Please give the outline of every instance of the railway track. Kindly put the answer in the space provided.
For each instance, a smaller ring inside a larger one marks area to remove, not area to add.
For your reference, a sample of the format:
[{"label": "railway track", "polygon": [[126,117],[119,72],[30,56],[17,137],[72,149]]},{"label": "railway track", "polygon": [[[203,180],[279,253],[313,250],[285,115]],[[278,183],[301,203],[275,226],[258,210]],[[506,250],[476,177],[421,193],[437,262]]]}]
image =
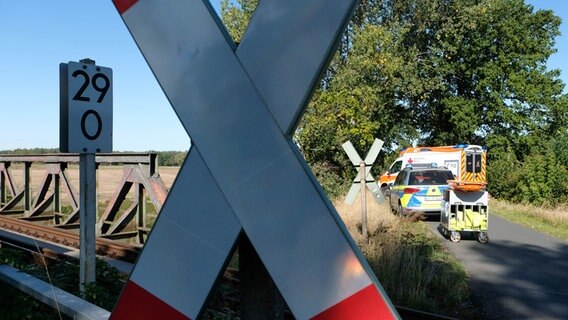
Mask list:
[{"label": "railway track", "polygon": [[[72,248],[79,249],[80,240],[77,232],[71,231],[34,223],[10,217],[0,216],[0,229],[9,231],[58,245]],[[141,248],[139,245],[133,245],[121,242],[101,238],[97,238],[96,243],[96,252],[97,254],[132,263],[136,260]]]}]

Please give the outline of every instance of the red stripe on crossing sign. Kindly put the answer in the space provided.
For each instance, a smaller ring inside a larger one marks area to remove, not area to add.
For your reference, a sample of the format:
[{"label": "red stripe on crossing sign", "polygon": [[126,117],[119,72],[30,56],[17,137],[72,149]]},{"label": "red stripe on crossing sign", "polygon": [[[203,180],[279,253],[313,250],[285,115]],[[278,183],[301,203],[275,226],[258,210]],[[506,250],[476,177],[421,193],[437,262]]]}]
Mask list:
[{"label": "red stripe on crossing sign", "polygon": [[113,2],[118,11],[121,15],[125,12],[136,3],[139,1],[137,0],[113,0]]},{"label": "red stripe on crossing sign", "polygon": [[191,319],[159,299],[149,292],[132,281],[128,281],[122,293],[121,298],[111,315],[110,319],[113,320],[131,319],[144,320],[157,319],[180,320],[189,320]]},{"label": "red stripe on crossing sign", "polygon": [[375,319],[394,319],[392,312],[386,304],[383,297],[382,298],[374,285],[370,285],[365,288],[312,318],[312,320],[323,320],[346,319],[368,320]]}]

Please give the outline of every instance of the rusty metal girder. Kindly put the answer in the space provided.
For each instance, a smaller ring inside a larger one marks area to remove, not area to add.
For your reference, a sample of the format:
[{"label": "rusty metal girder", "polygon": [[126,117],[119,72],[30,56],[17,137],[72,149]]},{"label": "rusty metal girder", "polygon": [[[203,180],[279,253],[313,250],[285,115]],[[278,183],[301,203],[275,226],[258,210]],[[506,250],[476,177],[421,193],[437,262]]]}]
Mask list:
[{"label": "rusty metal girder", "polygon": [[[107,207],[101,218],[100,233],[101,236],[110,238],[115,237],[119,234],[124,232],[136,216],[139,217],[136,230],[138,237],[138,242],[143,244],[148,229],[146,225],[147,216],[145,202],[145,194],[148,195],[157,212],[159,212],[167,194],[167,190],[162,180],[158,175],[148,176],[149,173],[146,167],[140,164],[134,165],[125,165],[123,171],[123,175],[121,183]],[[122,213],[117,220],[116,217],[129,192],[134,185],[136,194],[135,199],[132,205]]]},{"label": "rusty metal girder", "polygon": [[[70,163],[79,163],[79,154],[70,153],[68,154],[43,154],[39,155],[29,154],[22,155],[12,154],[6,154],[0,155],[0,163],[9,162],[32,162],[55,163],[59,162]],[[139,153],[117,154],[113,153],[109,154],[100,153],[96,155],[96,162],[100,164],[103,163],[116,164],[120,163],[127,164],[151,164],[152,162],[156,162],[157,154],[153,153]]]},{"label": "rusty metal girder", "polygon": [[16,197],[18,193],[16,187],[15,183],[11,177],[10,170],[11,162],[0,162],[0,201],[2,205],[6,204],[7,200],[7,193],[8,191],[12,198]]},{"label": "rusty metal girder", "polygon": [[[76,154],[47,154],[43,155],[0,155],[0,215],[19,215],[20,219],[35,221],[51,221],[51,225],[64,229],[75,229],[79,227],[79,194],[73,186],[66,172],[69,163],[78,163],[80,157]],[[167,196],[167,189],[158,172],[157,153],[133,153],[131,154],[97,154],[96,159],[97,164],[123,165],[123,177],[114,194],[97,223],[97,235],[111,239],[122,238],[133,238],[137,242],[142,244],[149,230],[145,203],[148,196],[158,214]],[[45,166],[44,174],[34,198],[32,197],[30,175],[31,165],[42,162]],[[13,173],[9,166],[16,162],[24,162],[24,173],[23,190],[18,190],[13,178]],[[62,211],[62,192],[66,195],[72,212],[66,216]],[[130,190],[135,185],[135,196],[131,205],[126,209],[121,209],[126,200]]]}]

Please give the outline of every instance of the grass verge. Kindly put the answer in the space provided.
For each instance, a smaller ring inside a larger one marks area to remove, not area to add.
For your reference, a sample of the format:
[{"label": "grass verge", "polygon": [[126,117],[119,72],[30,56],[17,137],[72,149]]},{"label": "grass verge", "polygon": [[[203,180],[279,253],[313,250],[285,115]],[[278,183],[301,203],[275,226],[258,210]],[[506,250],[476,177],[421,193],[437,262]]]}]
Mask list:
[{"label": "grass verge", "polygon": [[547,206],[537,206],[525,204],[516,204],[502,200],[492,199],[490,206],[491,213],[534,230],[556,237],[563,240],[568,240],[568,206],[567,204],[552,208]]},{"label": "grass verge", "polygon": [[336,201],[335,205],[351,234],[361,249],[389,297],[395,305],[463,319],[477,319],[476,310],[470,298],[467,274],[464,267],[457,259],[447,252],[439,239],[432,236],[426,224],[410,219],[398,218],[391,213],[387,205],[368,202],[368,226],[369,236],[366,241],[360,233],[361,225],[360,205],[356,204],[350,207],[346,206],[340,201]]},{"label": "grass verge", "polygon": [[[43,260],[37,256],[32,256],[22,251],[8,248],[0,248],[0,264],[7,264],[17,268],[76,296],[80,296],[79,289],[79,265],[64,260],[60,261]],[[35,319],[51,320],[72,319],[44,304],[32,297],[7,284],[0,282],[0,319],[7,320]],[[97,282],[86,287],[84,299],[107,310],[112,310],[117,298],[123,287],[126,279],[118,270],[101,260],[97,259],[96,264]]]}]

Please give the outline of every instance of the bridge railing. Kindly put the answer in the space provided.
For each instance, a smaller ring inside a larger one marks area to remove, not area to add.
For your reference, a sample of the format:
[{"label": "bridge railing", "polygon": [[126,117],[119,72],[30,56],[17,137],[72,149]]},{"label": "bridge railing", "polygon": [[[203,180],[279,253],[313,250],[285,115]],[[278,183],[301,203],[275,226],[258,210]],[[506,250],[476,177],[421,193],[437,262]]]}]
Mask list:
[{"label": "bridge railing", "polygon": [[[44,154],[42,155],[0,155],[0,215],[13,215],[25,220],[46,222],[60,228],[71,229],[79,229],[79,194],[68,174],[70,165],[79,163],[79,154]],[[97,200],[97,206],[105,205],[104,210],[98,210],[97,227],[98,236],[111,239],[129,238],[142,245],[149,231],[149,220],[159,212],[167,195],[167,189],[158,172],[157,153],[122,153],[120,154],[96,154],[97,170],[101,165],[122,166],[122,177],[108,203]],[[44,170],[40,184],[32,186],[32,165],[35,171]],[[16,178],[18,171],[23,175],[22,182],[18,183]],[[146,204],[150,202],[154,210],[150,214]],[[97,185],[104,185],[106,181],[97,181]]]}]

